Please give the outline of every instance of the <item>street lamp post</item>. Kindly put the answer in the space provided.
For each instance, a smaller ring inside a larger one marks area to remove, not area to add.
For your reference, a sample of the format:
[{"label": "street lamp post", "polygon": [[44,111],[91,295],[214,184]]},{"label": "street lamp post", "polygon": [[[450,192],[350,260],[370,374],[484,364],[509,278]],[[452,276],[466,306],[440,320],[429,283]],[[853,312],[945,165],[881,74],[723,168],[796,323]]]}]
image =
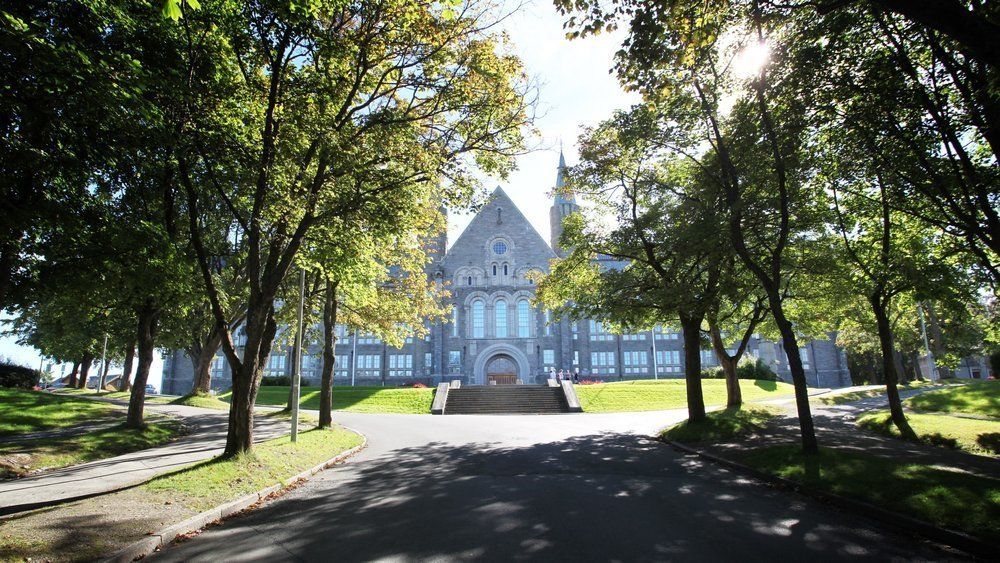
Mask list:
[{"label": "street lamp post", "polygon": [[656,342],[655,325],[650,331],[652,343],[653,369],[654,379],[658,381],[658,365],[656,355]]},{"label": "street lamp post", "polygon": [[101,393],[104,389],[107,372],[106,353],[108,336],[106,332],[103,339],[102,355],[101,358],[101,370],[98,385],[97,394]]},{"label": "street lamp post", "polygon": [[295,341],[294,366],[292,385],[291,418],[291,434],[290,439],[294,444],[297,440],[298,428],[298,420],[300,393],[301,367],[302,359],[302,343],[305,279],[305,272],[303,268],[300,271],[300,298],[298,308],[296,339]]}]

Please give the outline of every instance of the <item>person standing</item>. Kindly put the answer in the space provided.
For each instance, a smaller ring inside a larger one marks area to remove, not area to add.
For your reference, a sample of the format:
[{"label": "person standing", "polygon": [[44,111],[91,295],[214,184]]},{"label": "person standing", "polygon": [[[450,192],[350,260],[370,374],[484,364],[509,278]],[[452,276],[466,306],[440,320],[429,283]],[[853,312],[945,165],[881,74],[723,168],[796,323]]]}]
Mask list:
[{"label": "person standing", "polygon": [[573,374],[573,383],[578,385],[579,381],[579,368],[575,368]]}]

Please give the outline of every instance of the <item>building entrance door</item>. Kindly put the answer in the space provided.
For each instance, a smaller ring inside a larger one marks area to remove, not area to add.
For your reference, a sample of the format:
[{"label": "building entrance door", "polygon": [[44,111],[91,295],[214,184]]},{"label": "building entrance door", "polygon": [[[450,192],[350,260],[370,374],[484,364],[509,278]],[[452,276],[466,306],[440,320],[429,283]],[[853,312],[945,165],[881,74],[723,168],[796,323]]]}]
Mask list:
[{"label": "building entrance door", "polygon": [[512,385],[517,383],[517,364],[510,356],[503,354],[492,357],[487,364],[485,372],[488,384],[495,381],[497,385]]}]

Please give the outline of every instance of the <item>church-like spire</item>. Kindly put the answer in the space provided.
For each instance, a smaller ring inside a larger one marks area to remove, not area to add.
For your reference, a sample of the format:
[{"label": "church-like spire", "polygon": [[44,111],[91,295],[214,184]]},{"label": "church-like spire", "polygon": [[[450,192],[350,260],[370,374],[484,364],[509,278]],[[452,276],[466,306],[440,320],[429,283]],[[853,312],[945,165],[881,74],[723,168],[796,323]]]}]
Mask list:
[{"label": "church-like spire", "polygon": [[567,167],[564,155],[560,145],[559,161],[555,186],[556,191],[555,198],[556,205],[564,203],[575,204],[575,198],[571,193],[568,197],[560,191],[565,185],[565,172]]}]

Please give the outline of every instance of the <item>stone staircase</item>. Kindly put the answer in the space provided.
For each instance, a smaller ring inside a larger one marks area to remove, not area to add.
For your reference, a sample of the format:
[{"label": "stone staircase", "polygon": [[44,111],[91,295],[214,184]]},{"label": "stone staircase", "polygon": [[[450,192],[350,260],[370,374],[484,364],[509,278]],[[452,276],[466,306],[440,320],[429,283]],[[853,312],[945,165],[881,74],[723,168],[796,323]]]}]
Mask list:
[{"label": "stone staircase", "polygon": [[570,412],[563,390],[558,387],[527,385],[499,385],[497,386],[473,386],[449,389],[443,414],[449,415],[456,414],[549,414]]}]

